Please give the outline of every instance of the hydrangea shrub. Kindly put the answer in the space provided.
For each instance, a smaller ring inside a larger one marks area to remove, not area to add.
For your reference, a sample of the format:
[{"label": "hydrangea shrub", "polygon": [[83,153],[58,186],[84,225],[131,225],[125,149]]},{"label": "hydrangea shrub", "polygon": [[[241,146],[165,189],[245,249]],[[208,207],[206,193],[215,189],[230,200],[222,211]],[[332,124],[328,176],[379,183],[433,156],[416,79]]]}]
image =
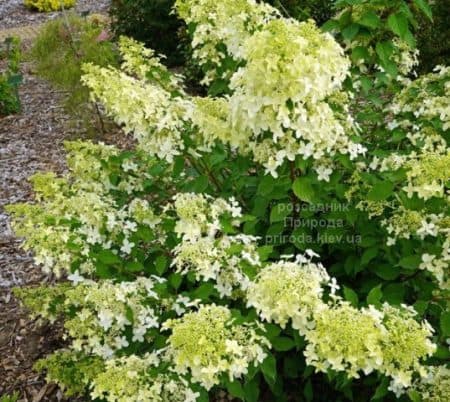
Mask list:
[{"label": "hydrangea shrub", "polygon": [[[68,347],[38,362],[37,366],[69,393],[106,401],[207,401],[221,389],[242,401],[446,400],[449,355],[448,270],[449,254],[448,67],[440,67],[433,73],[413,80],[401,75],[385,85],[386,106],[381,119],[374,121],[363,119],[371,99],[359,110],[360,94],[345,86],[355,64],[330,34],[320,31],[312,21],[300,22],[284,17],[269,5],[250,0],[201,1],[177,0],[177,12],[191,27],[195,55],[207,73],[205,84],[215,86],[218,78],[226,87],[225,96],[192,96],[183,86],[183,78],[164,67],[153,51],[130,39],[121,37],[119,44],[123,62],[120,69],[85,64],[83,80],[92,96],[119,125],[137,141],[136,149],[126,152],[114,146],[81,141],[67,143],[69,172],[60,177],[48,172],[32,177],[37,202],[8,206],[15,230],[45,270],[70,280],[55,286],[16,290],[34,316],[63,321]],[[392,85],[402,87],[392,97]]]}]

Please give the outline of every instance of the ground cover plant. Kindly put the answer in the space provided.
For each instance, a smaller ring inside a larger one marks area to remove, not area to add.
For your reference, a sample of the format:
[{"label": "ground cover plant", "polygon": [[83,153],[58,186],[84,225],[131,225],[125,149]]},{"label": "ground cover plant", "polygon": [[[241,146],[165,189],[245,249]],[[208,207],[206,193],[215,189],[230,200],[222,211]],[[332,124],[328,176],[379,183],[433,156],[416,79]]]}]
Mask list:
[{"label": "ground cover plant", "polygon": [[19,86],[22,81],[22,76],[20,72],[20,61],[21,57],[20,40],[14,37],[10,37],[4,41],[0,48],[0,61],[6,64],[0,73],[0,117],[19,112],[21,107],[20,99],[18,89]]},{"label": "ground cover plant", "polygon": [[47,12],[58,11],[58,10],[70,8],[74,6],[76,2],[75,0],[24,0],[25,6],[31,9],[36,10],[40,12]]},{"label": "ground cover plant", "polygon": [[[450,332],[448,265],[450,260],[449,201],[450,155],[448,150],[450,69],[440,65],[432,73],[412,79],[414,44],[406,49],[399,41],[413,35],[413,19],[398,1],[380,16],[364,1],[347,1],[338,22],[325,27],[339,37],[341,27],[357,25],[358,34],[365,28],[370,40],[354,35],[344,50],[331,33],[319,29],[314,22],[289,19],[272,6],[250,0],[176,0],[176,10],[192,34],[193,56],[204,70],[209,96],[194,96],[185,90],[182,76],[170,72],[152,50],[124,36],[118,45],[122,60],[121,68],[85,63],[81,79],[95,101],[137,142],[136,150],[124,151],[114,146],[80,141],[66,143],[68,174],[41,173],[31,177],[37,201],[9,206],[15,229],[44,271],[69,278],[59,285],[17,290],[17,294],[34,315],[50,321],[63,319],[69,345],[35,365],[69,394],[104,401],[206,401],[222,389],[242,401],[444,401],[449,398],[448,339]],[[351,57],[357,47],[368,49],[368,57]],[[415,6],[428,13],[426,2],[414,1]]]}]

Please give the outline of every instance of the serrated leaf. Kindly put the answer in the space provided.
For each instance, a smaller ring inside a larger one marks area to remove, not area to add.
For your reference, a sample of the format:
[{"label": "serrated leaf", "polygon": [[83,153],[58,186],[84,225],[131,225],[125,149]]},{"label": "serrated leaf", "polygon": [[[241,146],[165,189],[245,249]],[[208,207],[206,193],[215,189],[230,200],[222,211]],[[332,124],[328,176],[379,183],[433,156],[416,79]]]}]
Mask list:
[{"label": "serrated leaf", "polygon": [[215,289],[213,284],[209,283],[204,283],[196,289],[192,294],[194,297],[203,300],[207,300],[211,295],[215,293]]},{"label": "serrated leaf", "polygon": [[414,4],[431,20],[432,20],[432,12],[431,8],[426,0],[413,0]]},{"label": "serrated leaf", "polygon": [[292,209],[291,204],[283,203],[279,203],[281,204],[277,204],[272,208],[270,216],[270,222],[273,223],[284,221],[287,216],[291,213]]},{"label": "serrated leaf", "polygon": [[378,42],[376,45],[376,52],[380,59],[384,62],[388,62],[393,51],[393,46],[391,42],[390,41],[386,41],[384,42]]},{"label": "serrated leaf", "polygon": [[170,275],[168,280],[170,284],[174,289],[178,289],[181,284],[182,280],[182,275],[178,273],[174,273]]},{"label": "serrated leaf", "polygon": [[352,24],[343,29],[342,31],[342,35],[345,40],[349,41],[353,40],[358,33],[360,28],[361,27],[357,24]]},{"label": "serrated leaf", "polygon": [[253,380],[244,384],[245,401],[248,402],[258,402],[259,398],[260,391],[259,382],[256,378],[252,379]]},{"label": "serrated leaf", "polygon": [[373,271],[377,276],[385,280],[393,280],[397,278],[400,274],[399,269],[391,265],[387,264],[386,265],[382,265],[376,266],[374,270]]},{"label": "serrated leaf", "polygon": [[312,384],[310,379],[309,378],[303,390],[303,394],[307,402],[309,402],[313,401],[314,396]]},{"label": "serrated leaf", "polygon": [[381,21],[377,14],[376,15],[373,11],[369,11],[364,14],[361,17],[357,22],[361,25],[373,29],[377,28],[380,24]]},{"label": "serrated leaf", "polygon": [[96,255],[97,260],[104,264],[108,265],[112,265],[121,263],[121,259],[115,254],[110,250],[102,250]]},{"label": "serrated leaf", "polygon": [[394,185],[390,182],[377,182],[372,188],[369,192],[367,197],[369,201],[382,201],[389,197],[393,192]]},{"label": "serrated leaf", "polygon": [[404,302],[405,289],[403,284],[399,283],[391,283],[393,284],[389,284],[383,288],[383,296],[384,300],[391,304],[395,305],[399,305]]},{"label": "serrated leaf", "polygon": [[295,195],[301,200],[305,202],[311,203],[315,195],[315,193],[313,187],[312,187],[310,179],[305,177],[300,177],[302,178],[297,178],[294,182],[292,188],[293,190]]},{"label": "serrated leaf", "polygon": [[168,261],[167,257],[160,255],[162,256],[158,256],[155,260],[155,266],[156,272],[160,275],[162,275],[166,270],[168,266]]},{"label": "serrated leaf", "polygon": [[267,323],[264,325],[265,329],[265,337],[270,340],[275,338],[281,333],[281,329],[278,325],[269,323]]},{"label": "serrated leaf", "polygon": [[408,30],[408,21],[405,15],[401,13],[394,13],[396,14],[391,14],[388,18],[387,22],[388,26],[392,31],[393,32],[401,38],[404,39],[405,36]]}]

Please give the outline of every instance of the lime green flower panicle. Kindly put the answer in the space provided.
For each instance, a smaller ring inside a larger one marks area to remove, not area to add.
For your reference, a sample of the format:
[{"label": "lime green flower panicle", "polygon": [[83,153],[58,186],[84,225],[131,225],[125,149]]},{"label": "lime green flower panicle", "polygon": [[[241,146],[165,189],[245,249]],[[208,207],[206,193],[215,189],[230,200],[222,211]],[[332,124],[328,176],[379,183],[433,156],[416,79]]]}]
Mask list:
[{"label": "lime green flower panicle", "polygon": [[250,364],[256,365],[262,362],[266,356],[265,350],[268,346],[268,341],[262,336],[257,334],[251,326],[233,324],[231,313],[228,308],[214,305],[201,306],[198,312],[189,313],[176,320],[168,320],[163,327],[172,331],[168,339],[168,353],[174,364],[175,371],[182,375],[189,371],[194,382],[198,382],[208,390],[219,383],[219,376],[223,373],[227,373],[231,381],[247,373]]}]

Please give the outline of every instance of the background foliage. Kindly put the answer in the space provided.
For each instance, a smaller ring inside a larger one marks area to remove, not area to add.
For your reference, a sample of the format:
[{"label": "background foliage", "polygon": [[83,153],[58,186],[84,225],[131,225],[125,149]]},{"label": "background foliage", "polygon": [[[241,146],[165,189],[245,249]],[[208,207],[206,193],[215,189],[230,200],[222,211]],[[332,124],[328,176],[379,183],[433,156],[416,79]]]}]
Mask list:
[{"label": "background foliage", "polygon": [[86,123],[84,127],[89,128],[92,122],[97,122],[94,125],[96,132],[102,130],[101,124],[98,120],[99,115],[97,110],[89,101],[89,91],[81,84],[80,80],[82,73],[81,67],[84,63],[91,62],[104,66],[118,64],[118,58],[114,45],[109,39],[106,17],[99,15],[93,15],[86,17],[80,17],[72,13],[68,13],[63,17],[47,22],[40,31],[31,51],[31,58],[35,63],[37,74],[51,82],[62,91],[67,112],[78,120]]},{"label": "background foliage", "polygon": [[0,72],[0,116],[5,116],[10,114],[19,112],[21,107],[18,88],[22,80],[22,76],[20,73],[20,62],[21,58],[20,41],[18,38],[7,38],[0,48],[0,62],[4,64],[4,70]]}]

